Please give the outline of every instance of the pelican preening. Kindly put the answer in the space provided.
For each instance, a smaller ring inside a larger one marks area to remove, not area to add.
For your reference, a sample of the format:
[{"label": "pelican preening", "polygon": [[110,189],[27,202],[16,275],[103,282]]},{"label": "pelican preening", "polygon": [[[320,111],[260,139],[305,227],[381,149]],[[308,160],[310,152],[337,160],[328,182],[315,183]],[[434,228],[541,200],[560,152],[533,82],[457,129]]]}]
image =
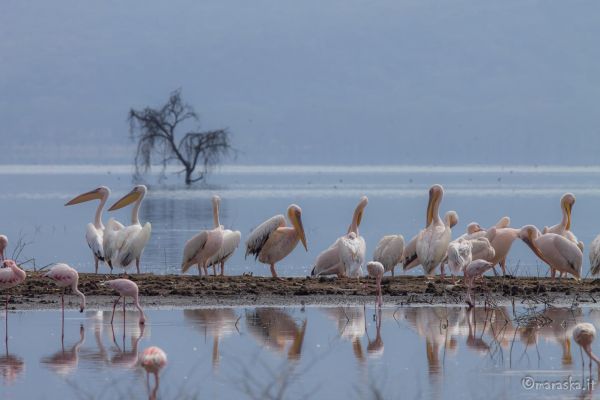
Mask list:
[{"label": "pelican preening", "polygon": [[[562,214],[561,222],[551,227],[544,227],[542,231],[543,234],[552,233],[562,236],[576,244],[583,253],[584,247],[583,242],[579,241],[575,235],[571,232],[571,227],[572,217],[571,219],[572,210],[576,200],[574,195],[570,193],[565,193],[561,198],[560,203]],[[554,277],[556,270],[551,267],[551,276]],[[564,275],[561,271],[560,276]]]},{"label": "pelican preening", "polygon": [[426,228],[418,234],[416,244],[416,253],[426,275],[430,276],[445,257],[451,237],[451,227],[442,220],[439,215],[439,209],[443,196],[443,188],[439,185],[435,185],[430,188],[429,195],[429,200],[426,217]]},{"label": "pelican preening", "polygon": [[553,233],[541,234],[535,226],[531,225],[522,226],[519,236],[541,260],[548,264],[550,268],[558,271],[571,274],[575,279],[579,280],[581,276],[581,271],[583,254],[579,247],[573,242],[563,236]]},{"label": "pelican preening", "polygon": [[252,231],[246,242],[246,257],[250,254],[255,256],[261,263],[269,264],[272,276],[278,277],[274,265],[292,252],[300,240],[306,251],[308,251],[305,234],[301,217],[302,211],[299,206],[293,204],[288,207],[287,214],[289,220],[292,226],[287,228],[285,219],[283,215],[277,215],[264,222]]},{"label": "pelican preening", "polygon": [[[220,199],[217,195],[212,197],[214,229],[208,230],[204,230],[200,232],[187,241],[184,248],[182,265],[181,266],[183,274],[193,265],[197,265],[198,269],[198,274],[202,277],[202,270],[208,276],[208,261],[217,255],[223,244],[224,234],[224,230],[219,221],[219,213]],[[216,275],[216,265],[214,269]]]},{"label": "pelican preening", "polygon": [[347,276],[356,277],[361,275],[362,267],[365,260],[366,246],[364,238],[359,235],[359,227],[366,207],[368,203],[368,198],[363,196],[356,207],[350,225],[346,234],[340,237],[327,249],[320,253],[316,260],[311,273],[312,276],[327,275],[337,274],[338,277]]},{"label": "pelican preening", "polygon": [[[97,273],[99,261],[105,261],[103,242],[105,227],[102,221],[102,213],[105,205],[111,193],[109,187],[101,186],[96,189],[79,195],[67,202],[65,206],[73,205],[94,200],[100,200],[97,207],[93,223],[88,223],[86,230],[86,240],[89,246],[92,251],[95,263],[95,273]],[[108,263],[109,267],[112,273],[112,265]]]}]

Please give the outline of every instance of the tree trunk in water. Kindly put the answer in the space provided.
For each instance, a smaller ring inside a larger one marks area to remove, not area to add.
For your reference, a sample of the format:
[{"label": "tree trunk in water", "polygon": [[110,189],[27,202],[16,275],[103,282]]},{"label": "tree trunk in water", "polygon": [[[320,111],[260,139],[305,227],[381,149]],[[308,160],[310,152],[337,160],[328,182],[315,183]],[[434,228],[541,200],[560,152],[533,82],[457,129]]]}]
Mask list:
[{"label": "tree trunk in water", "polygon": [[186,168],[186,171],[185,184],[189,186],[190,185],[192,184],[192,176],[193,170],[189,169],[191,168]]}]

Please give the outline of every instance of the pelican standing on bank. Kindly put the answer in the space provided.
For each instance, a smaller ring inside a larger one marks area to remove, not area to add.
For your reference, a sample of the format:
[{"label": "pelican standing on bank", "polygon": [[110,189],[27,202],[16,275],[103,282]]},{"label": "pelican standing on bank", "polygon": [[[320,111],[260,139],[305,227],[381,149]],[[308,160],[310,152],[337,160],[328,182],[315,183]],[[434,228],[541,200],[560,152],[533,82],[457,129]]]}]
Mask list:
[{"label": "pelican standing on bank", "polygon": [[117,210],[130,204],[135,203],[132,209],[131,220],[131,225],[123,228],[116,232],[116,242],[115,246],[116,254],[113,255],[112,263],[114,264],[116,259],[116,265],[125,269],[135,261],[137,273],[140,274],[140,259],[146,245],[150,238],[151,232],[151,225],[148,221],[142,226],[139,220],[139,210],[142,202],[147,192],[146,185],[137,185],[127,194],[120,199],[109,208],[109,211]]},{"label": "pelican standing on bank", "polygon": [[277,277],[274,265],[292,252],[300,240],[306,251],[307,249],[306,239],[301,217],[302,211],[299,206],[292,204],[287,208],[287,215],[292,227],[287,227],[284,215],[278,215],[271,218],[264,222],[252,231],[247,240],[246,245],[246,257],[250,254],[255,256],[261,263],[269,264],[272,276]]},{"label": "pelican standing on bank", "polygon": [[443,189],[441,185],[435,185],[430,188],[429,195],[429,202],[426,217],[426,227],[419,235],[417,239],[416,248],[417,255],[426,275],[431,276],[437,267],[445,257],[451,237],[451,228],[445,224],[439,215],[439,207],[443,197]]},{"label": "pelican standing on bank", "polygon": [[338,239],[327,249],[320,253],[316,260],[315,265],[311,273],[312,276],[337,274],[338,277],[346,276],[350,276],[354,277],[359,276],[365,259],[366,245],[364,238],[359,235],[359,228],[365,208],[368,203],[368,198],[364,195],[360,200],[354,211],[351,223],[346,234]]},{"label": "pelican standing on bank", "polygon": [[[216,275],[216,267],[219,263],[221,268],[220,275],[223,276],[225,263],[233,254],[239,245],[241,238],[241,231],[233,231],[229,229],[223,229],[223,241],[217,253],[207,260],[207,267],[214,266],[214,272]],[[220,207],[217,208],[215,223],[215,227],[221,227],[219,220],[219,211]],[[216,196],[218,200],[220,206],[220,197]],[[214,214],[212,218],[215,218]]]},{"label": "pelican standing on bank", "polygon": [[[105,261],[105,255],[103,245],[105,227],[102,221],[102,213],[105,205],[110,195],[110,188],[103,186],[101,186],[96,189],[79,195],[67,202],[64,206],[69,206],[95,200],[100,200],[95,214],[94,223],[87,223],[86,234],[86,241],[93,254],[95,265],[95,273],[98,273],[98,269],[99,261]],[[112,265],[107,263],[111,271],[112,273]]]},{"label": "pelican standing on bank", "polygon": [[[405,272],[416,267],[421,264],[416,251],[417,245],[417,240],[420,233],[418,233],[405,245],[402,257],[403,271]],[[444,224],[450,229],[455,226],[458,222],[458,214],[454,211],[447,211],[444,216]]]},{"label": "pelican standing on bank", "polygon": [[[544,227],[542,231],[543,234],[552,233],[560,235],[575,243],[583,253],[584,247],[583,242],[579,241],[575,235],[571,232],[572,210],[576,200],[574,195],[570,193],[565,193],[561,198],[560,203],[562,214],[561,222],[551,227]],[[556,271],[551,268],[551,276],[554,277]]]},{"label": "pelican standing on bank", "polygon": [[552,269],[573,275],[578,281],[581,276],[581,270],[583,254],[579,247],[573,242],[560,235],[552,233],[540,234],[539,230],[533,225],[526,225],[520,229],[519,236],[531,249],[536,255]]},{"label": "pelican standing on bank", "polygon": [[3,262],[5,259],[5,253],[6,249],[8,246],[8,239],[6,235],[0,235],[0,262]]},{"label": "pelican standing on bank", "polygon": [[[200,232],[187,241],[184,248],[182,266],[182,273],[186,273],[192,265],[197,265],[198,269],[198,273],[201,277],[203,270],[205,275],[208,275],[208,261],[217,255],[223,244],[224,238],[224,230],[219,221],[219,214],[220,198],[214,195],[212,199],[213,211],[213,219],[215,227],[210,230],[204,230]],[[214,271],[216,275],[216,264]]]}]

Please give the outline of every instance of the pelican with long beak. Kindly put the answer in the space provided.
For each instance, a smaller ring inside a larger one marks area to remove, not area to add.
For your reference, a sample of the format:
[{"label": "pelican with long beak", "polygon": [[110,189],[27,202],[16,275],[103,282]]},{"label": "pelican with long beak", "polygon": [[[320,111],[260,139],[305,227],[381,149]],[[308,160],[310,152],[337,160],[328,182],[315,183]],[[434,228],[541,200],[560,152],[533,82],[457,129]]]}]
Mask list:
[{"label": "pelican with long beak", "polygon": [[[239,245],[241,238],[241,231],[233,231],[229,229],[223,229],[223,241],[218,252],[207,261],[207,266],[214,266],[214,274],[216,274],[216,268],[219,263],[221,268],[220,275],[224,276],[224,269],[225,263],[233,254]],[[213,215],[215,227],[221,227],[219,220],[219,206],[214,214],[214,204],[213,206]],[[220,206],[220,197],[214,196],[217,198]]]},{"label": "pelican with long beak", "polygon": [[364,238],[359,235],[359,227],[366,207],[368,203],[368,198],[364,195],[360,200],[354,211],[351,223],[346,234],[340,237],[327,249],[320,253],[316,260],[315,265],[311,273],[312,276],[337,274],[338,277],[347,276],[355,277],[360,275],[365,258],[366,246]]},{"label": "pelican with long beak", "polygon": [[[120,199],[109,208],[109,211],[117,210],[134,203],[131,215],[131,225],[116,231],[114,253],[110,262],[125,269],[135,261],[137,273],[140,273],[140,259],[144,249],[151,236],[151,225],[148,221],[142,226],[139,220],[139,210],[142,202],[147,192],[146,185],[137,185],[127,194]],[[109,224],[106,229],[113,229]]]},{"label": "pelican with long beak", "polygon": [[441,185],[433,185],[429,191],[429,201],[426,216],[426,227],[419,235],[417,239],[416,248],[417,255],[426,275],[431,276],[437,267],[442,261],[446,255],[446,252],[451,239],[451,228],[445,224],[439,215],[439,207],[443,197],[443,189]]},{"label": "pelican with long beak", "polygon": [[[572,193],[565,193],[561,198],[560,203],[562,214],[561,222],[551,227],[544,227],[542,231],[543,234],[550,233],[561,235],[575,243],[583,252],[584,246],[583,242],[579,241],[575,235],[571,232],[572,215],[572,211],[576,198]],[[551,269],[551,276],[555,277],[555,270]]]},{"label": "pelican with long beak", "polygon": [[583,254],[579,247],[573,242],[560,235],[552,233],[541,234],[535,226],[531,225],[522,226],[518,237],[525,242],[537,256],[551,268],[560,272],[569,273],[579,280],[581,276],[581,271]]},{"label": "pelican with long beak", "polygon": [[[416,235],[405,245],[402,257],[403,270],[405,272],[418,266],[421,264],[417,254],[417,240],[419,236],[423,230]],[[445,213],[444,218],[444,223],[447,228],[450,229],[458,224],[458,214],[452,210]]]},{"label": "pelican with long beak", "polygon": [[277,274],[275,268],[275,264],[291,253],[300,241],[307,252],[307,246],[306,239],[301,217],[302,211],[298,205],[292,204],[287,208],[287,215],[292,227],[287,227],[284,215],[277,215],[264,222],[252,231],[247,240],[246,245],[246,257],[250,254],[255,256],[261,263],[269,264],[272,276],[276,278]]},{"label": "pelican with long beak", "polygon": [[[69,206],[95,200],[100,200],[96,210],[94,221],[95,222],[87,224],[85,237],[89,247],[92,251],[95,264],[95,273],[98,273],[99,261],[105,261],[105,255],[103,243],[105,227],[102,221],[102,215],[103,209],[111,193],[109,187],[101,186],[93,190],[79,195],[67,202],[64,206]],[[109,266],[112,273],[112,264],[107,263]]]},{"label": "pelican with long beak", "polygon": [[[223,243],[224,235],[224,230],[219,221],[219,216],[220,196],[213,196],[212,200],[213,210],[213,219],[215,227],[210,230],[203,230],[186,242],[184,249],[182,267],[182,272],[185,273],[192,265],[197,265],[198,269],[198,274],[202,277],[202,270],[208,276],[208,260],[217,255]],[[216,265],[214,271],[216,275]]]}]

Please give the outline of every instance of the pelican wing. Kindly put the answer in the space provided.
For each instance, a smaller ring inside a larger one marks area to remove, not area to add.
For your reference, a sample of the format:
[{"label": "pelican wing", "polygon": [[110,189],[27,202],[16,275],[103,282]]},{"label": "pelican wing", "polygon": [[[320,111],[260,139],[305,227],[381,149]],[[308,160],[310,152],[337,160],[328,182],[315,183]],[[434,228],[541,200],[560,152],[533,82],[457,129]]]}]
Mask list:
[{"label": "pelican wing", "polygon": [[386,272],[393,270],[395,266],[401,262],[404,251],[404,239],[402,235],[387,235],[382,238],[377,245],[372,259],[379,262],[383,265]]},{"label": "pelican wing", "polygon": [[204,230],[195,235],[190,239],[186,243],[184,247],[182,266],[182,272],[185,273],[190,267],[196,263],[195,260],[197,253],[203,249],[207,241],[208,237],[208,231]]},{"label": "pelican wing", "polygon": [[419,265],[420,263],[417,255],[416,248],[418,233],[405,245],[403,254],[402,258],[403,270],[407,271]]},{"label": "pelican wing", "polygon": [[590,246],[589,258],[591,271],[591,275],[597,275],[600,271],[600,235],[598,235],[592,242]]},{"label": "pelican wing", "polygon": [[284,227],[286,224],[285,217],[281,214],[273,217],[264,222],[254,229],[248,237],[246,244],[246,249],[245,258],[250,254],[255,256],[255,260],[267,241],[270,235],[280,227]]},{"label": "pelican wing", "polygon": [[565,259],[566,264],[569,268],[569,271],[564,271],[571,273],[575,277],[579,279],[581,275],[581,271],[583,255],[577,244],[567,239],[562,236],[554,236],[553,241],[555,246],[560,255]]},{"label": "pelican wing", "polygon": [[472,248],[471,242],[467,240],[463,240],[459,241],[454,241],[449,244],[447,251],[447,258],[448,264],[451,270],[454,274],[458,274],[459,272],[463,271],[466,266],[471,262],[472,256],[471,252]]},{"label": "pelican wing", "polygon": [[484,260],[491,261],[495,256],[495,251],[488,239],[486,237],[471,241],[472,249],[472,260],[482,259]]},{"label": "pelican wing", "polygon": [[218,252],[207,261],[207,266],[210,266],[224,262],[231,257],[239,245],[241,238],[241,232],[239,231],[223,230],[223,242]]},{"label": "pelican wing", "polygon": [[357,277],[362,275],[362,264],[364,263],[366,250],[366,243],[362,237],[353,235],[351,234],[341,237],[338,242],[338,245],[340,260],[345,269],[346,273],[349,277]]},{"label": "pelican wing", "polygon": [[135,260],[140,258],[151,234],[151,225],[148,221],[143,227],[138,224],[128,226],[119,232],[117,236],[118,256],[118,263],[121,267],[125,268],[131,264]]},{"label": "pelican wing", "polygon": [[338,248],[340,239],[337,239],[331,246],[319,254],[315,262],[315,265],[310,275],[316,276],[321,275],[328,275],[342,273],[344,273],[343,266],[340,259],[339,248]]},{"label": "pelican wing", "polygon": [[97,229],[92,223],[88,223],[86,231],[86,240],[95,257],[104,262],[103,239],[103,229]]},{"label": "pelican wing", "polygon": [[110,218],[105,228],[103,235],[103,245],[104,257],[108,264],[112,266],[112,262],[117,259],[116,258],[118,252],[117,241],[118,232],[124,229],[124,226],[119,222],[113,218]]}]

